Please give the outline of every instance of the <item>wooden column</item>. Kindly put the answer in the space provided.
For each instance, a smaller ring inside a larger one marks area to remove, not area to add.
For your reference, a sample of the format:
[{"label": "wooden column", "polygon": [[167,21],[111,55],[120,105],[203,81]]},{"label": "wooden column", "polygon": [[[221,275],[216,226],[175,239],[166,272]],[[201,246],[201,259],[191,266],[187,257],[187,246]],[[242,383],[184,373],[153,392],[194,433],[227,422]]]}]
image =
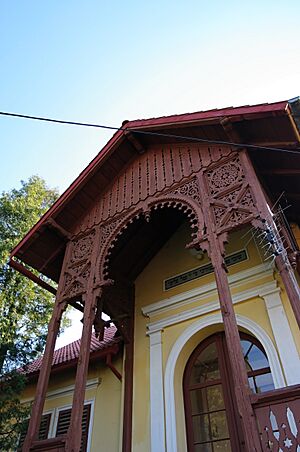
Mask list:
[{"label": "wooden column", "polygon": [[122,452],[131,452],[132,446],[132,426],[133,384],[133,375],[134,353],[134,305],[132,308],[132,314],[129,320],[129,329],[128,327],[129,342],[125,344],[125,360],[124,371],[125,375],[124,390],[124,398],[123,421],[123,433]]},{"label": "wooden column", "polygon": [[84,312],[83,330],[81,340],[79,357],[77,367],[71,417],[70,424],[67,435],[66,447],[65,450],[69,452],[79,452],[81,443],[82,429],[81,425],[83,412],[85,393],[87,375],[90,355],[90,347],[93,323],[94,322],[97,298],[100,294],[99,291],[96,295],[92,288],[87,293],[84,298],[85,305]]},{"label": "wooden column", "polygon": [[203,174],[198,175],[198,182],[203,195],[202,200],[202,213],[205,219],[206,231],[206,240],[200,240],[199,245],[208,251],[214,270],[225,334],[226,341],[230,359],[230,367],[233,380],[236,400],[241,422],[246,451],[249,452],[257,452],[261,451],[261,445],[257,427],[250,399],[250,390],[248,382],[247,373],[240,341],[238,326],[236,320],[231,294],[224,261],[224,243],[227,235],[217,235],[215,223],[210,203],[210,195]]},{"label": "wooden column", "polygon": [[[300,289],[287,255],[286,251],[284,249],[283,253],[276,257],[275,261],[287,293],[299,328],[300,330]],[[267,220],[274,230],[277,230],[274,220],[261,186],[254,169],[252,163],[246,150],[242,150],[240,153],[241,160],[244,165],[244,170],[248,177],[251,184],[251,187],[255,195],[257,206],[263,220]]]},{"label": "wooden column", "polygon": [[99,284],[96,289],[94,285],[97,258],[100,248],[100,229],[98,229],[93,240],[93,244],[89,250],[90,271],[87,277],[86,288],[86,292],[82,297],[84,304],[84,309],[83,328],[80,346],[80,350],[77,367],[74,392],[72,406],[70,425],[68,430],[65,450],[69,452],[79,452],[81,443],[82,429],[82,419],[84,403],[86,384],[90,353],[90,348],[93,324],[95,317],[98,300],[103,293],[103,285]]},{"label": "wooden column", "polygon": [[256,452],[261,451],[261,445],[255,418],[250,399],[250,391],[241,343],[230,290],[227,275],[220,250],[220,245],[215,237],[211,239],[210,246],[214,248],[211,254],[211,259],[214,271],[219,298],[224,327],[226,341],[229,353],[230,362],[230,366],[234,383],[234,387],[237,405],[242,425],[246,449],[249,452],[255,451]]},{"label": "wooden column", "polygon": [[68,303],[56,301],[51,320],[49,324],[48,331],[47,341],[38,381],[36,390],[35,399],[33,405],[27,433],[22,450],[24,452],[28,452],[32,446],[32,442],[37,439],[42,414],[51,370],[53,356],[57,335],[59,331],[60,323],[62,315]]}]

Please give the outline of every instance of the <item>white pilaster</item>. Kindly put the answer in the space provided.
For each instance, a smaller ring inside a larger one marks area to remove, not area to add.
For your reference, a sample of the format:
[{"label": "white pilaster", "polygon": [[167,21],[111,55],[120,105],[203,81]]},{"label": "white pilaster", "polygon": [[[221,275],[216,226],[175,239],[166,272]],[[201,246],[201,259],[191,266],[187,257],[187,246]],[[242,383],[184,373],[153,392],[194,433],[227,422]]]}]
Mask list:
[{"label": "white pilaster", "polygon": [[287,384],[291,385],[300,383],[300,359],[288,321],[280,296],[280,289],[278,288],[268,293],[262,293],[261,296],[265,302],[269,318],[280,357],[282,363]]},{"label": "white pilaster", "polygon": [[151,434],[151,452],[165,452],[165,425],[164,402],[163,376],[162,353],[162,334],[161,330],[152,333],[148,333],[150,338],[150,412]]}]

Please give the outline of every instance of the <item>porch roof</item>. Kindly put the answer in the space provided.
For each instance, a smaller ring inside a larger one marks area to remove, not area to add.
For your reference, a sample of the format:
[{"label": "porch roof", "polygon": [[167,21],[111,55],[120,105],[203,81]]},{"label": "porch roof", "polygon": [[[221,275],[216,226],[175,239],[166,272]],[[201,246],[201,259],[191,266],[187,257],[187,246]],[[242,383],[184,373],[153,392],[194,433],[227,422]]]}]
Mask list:
[{"label": "porch roof", "polygon": [[[11,259],[16,258],[36,269],[46,276],[57,282],[59,277],[66,242],[74,224],[78,222],[88,207],[92,205],[94,198],[102,192],[108,184],[137,153],[143,151],[150,145],[158,143],[185,141],[194,138],[210,140],[220,140],[288,149],[299,148],[300,136],[294,106],[299,104],[299,100],[287,101],[249,106],[233,107],[147,119],[123,122],[122,129],[117,131],[104,147],[47,212],[14,249],[11,254]],[[283,185],[287,190],[288,198],[292,206],[288,213],[291,221],[299,221],[300,214],[297,200],[300,196],[300,189],[297,177],[300,171],[300,154],[295,156],[280,151],[251,150],[251,157],[260,177],[275,197],[281,192]],[[164,134],[179,135],[186,138],[179,139],[161,136]],[[158,135],[144,134],[140,132],[156,132]]]}]

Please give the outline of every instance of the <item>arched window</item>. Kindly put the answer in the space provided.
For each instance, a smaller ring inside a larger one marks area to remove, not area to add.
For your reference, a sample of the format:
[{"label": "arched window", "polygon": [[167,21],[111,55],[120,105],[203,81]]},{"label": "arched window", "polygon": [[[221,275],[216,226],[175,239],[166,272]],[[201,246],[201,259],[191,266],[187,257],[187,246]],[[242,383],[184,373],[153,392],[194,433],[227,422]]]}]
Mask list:
[{"label": "arched window", "polygon": [[[236,415],[237,411],[235,404],[233,382],[230,374],[229,357],[224,334],[218,333],[203,341],[193,352],[186,366],[183,383],[188,445],[188,452],[222,452],[240,450],[242,436],[239,424],[239,420]],[[258,393],[267,391],[274,388],[273,380],[266,355],[260,343],[251,336],[241,333],[241,343],[248,375],[248,379],[251,390]]]}]

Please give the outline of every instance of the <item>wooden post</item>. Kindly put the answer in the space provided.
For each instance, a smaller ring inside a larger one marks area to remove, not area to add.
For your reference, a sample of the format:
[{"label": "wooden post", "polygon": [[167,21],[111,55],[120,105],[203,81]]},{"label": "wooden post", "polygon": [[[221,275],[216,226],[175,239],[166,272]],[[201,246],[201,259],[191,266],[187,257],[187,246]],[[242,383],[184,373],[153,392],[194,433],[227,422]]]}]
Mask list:
[{"label": "wooden post", "polygon": [[230,362],[230,366],[234,383],[234,387],[237,405],[241,420],[246,448],[248,452],[256,452],[261,451],[261,445],[258,431],[250,398],[250,391],[244,358],[241,346],[239,333],[235,315],[227,276],[220,249],[220,245],[214,237],[209,246],[213,247],[213,252],[211,252],[211,259],[214,271],[221,309],[224,327],[226,341],[229,353]]},{"label": "wooden post", "polygon": [[124,388],[124,398],[123,421],[123,433],[122,452],[131,452],[132,446],[132,415],[133,393],[133,374],[134,352],[134,307],[133,307],[131,316],[129,320],[129,331],[128,331],[130,339],[128,343],[125,346],[125,360],[124,371],[125,375]]},{"label": "wooden post", "polygon": [[84,313],[83,330],[81,339],[79,359],[78,360],[72,409],[70,424],[67,435],[66,448],[65,450],[69,452],[79,452],[81,443],[82,429],[82,420],[85,392],[87,375],[89,362],[91,338],[96,306],[97,297],[92,289],[84,297],[85,304]]},{"label": "wooden post", "polygon": [[299,328],[300,330],[300,289],[292,268],[287,256],[285,260],[280,254],[275,259],[276,264],[280,274],[286,290],[289,299],[297,322]]},{"label": "wooden post", "polygon": [[[287,255],[284,249],[283,254],[276,257],[275,261],[287,293],[290,302],[299,328],[300,330],[300,289]],[[246,149],[240,152],[241,160],[243,163],[245,172],[248,176],[251,187],[255,195],[258,209],[262,218],[268,221],[272,227],[276,230],[277,228],[272,216],[272,214],[268,205],[262,189]]]},{"label": "wooden post", "polygon": [[24,452],[29,452],[33,441],[37,439],[43,409],[50,375],[54,351],[57,335],[59,331],[60,323],[62,315],[68,303],[56,301],[51,320],[49,324],[47,340],[38,381],[36,391],[35,399],[33,405],[27,433],[22,450]]},{"label": "wooden post", "polygon": [[77,367],[70,423],[67,435],[65,450],[69,452],[79,452],[81,444],[82,428],[82,419],[86,384],[90,353],[90,348],[93,324],[96,312],[98,298],[100,298],[103,292],[103,288],[100,284],[96,289],[94,286],[96,263],[100,247],[100,229],[98,229],[95,235],[90,255],[90,261],[91,271],[88,277],[86,289],[86,293],[82,297],[84,304],[84,311],[83,328],[80,346],[80,350]]},{"label": "wooden post", "polygon": [[258,431],[250,399],[250,391],[245,363],[240,340],[238,327],[235,316],[231,294],[223,257],[225,236],[218,236],[216,230],[214,218],[211,209],[209,195],[203,174],[199,174],[198,179],[199,184],[203,197],[202,213],[205,219],[207,240],[198,242],[200,246],[208,251],[214,270],[225,334],[226,341],[230,359],[230,366],[234,383],[235,395],[242,426],[244,439],[247,452],[257,452],[261,451],[261,445]]}]

